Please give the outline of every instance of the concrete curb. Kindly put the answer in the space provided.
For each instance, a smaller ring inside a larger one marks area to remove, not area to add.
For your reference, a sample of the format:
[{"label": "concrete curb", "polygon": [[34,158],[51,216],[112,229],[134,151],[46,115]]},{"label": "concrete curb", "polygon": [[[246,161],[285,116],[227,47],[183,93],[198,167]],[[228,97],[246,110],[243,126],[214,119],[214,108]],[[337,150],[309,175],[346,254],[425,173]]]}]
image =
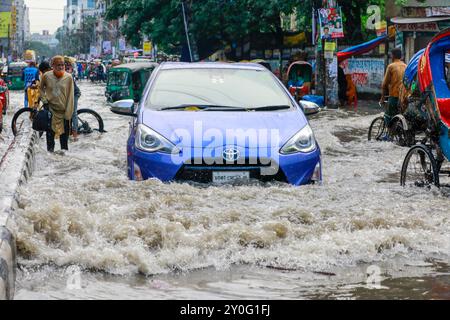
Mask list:
[{"label": "concrete curb", "polygon": [[14,299],[16,274],[16,245],[11,216],[14,208],[17,207],[17,194],[18,188],[21,184],[26,183],[33,173],[35,165],[35,147],[39,138],[38,133],[33,131],[27,135],[23,135],[20,139],[14,141],[11,151],[7,156],[7,160],[4,164],[4,167],[0,168],[0,240],[0,300],[10,300]]}]

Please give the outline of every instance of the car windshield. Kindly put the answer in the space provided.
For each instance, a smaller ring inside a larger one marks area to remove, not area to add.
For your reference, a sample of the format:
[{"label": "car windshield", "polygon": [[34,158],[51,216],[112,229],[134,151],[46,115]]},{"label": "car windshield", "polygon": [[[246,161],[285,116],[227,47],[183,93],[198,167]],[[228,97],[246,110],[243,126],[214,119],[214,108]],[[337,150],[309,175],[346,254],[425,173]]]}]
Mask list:
[{"label": "car windshield", "polygon": [[117,86],[128,86],[129,84],[129,77],[127,72],[114,71],[110,73],[108,77],[108,85]]},{"label": "car windshield", "polygon": [[265,71],[242,69],[187,69],[165,70],[161,71],[152,87],[146,102],[146,108],[154,110],[165,110],[182,106],[199,106],[206,107],[211,106],[216,107],[225,106],[230,109],[234,108],[247,109],[265,108],[272,106],[292,107],[291,100],[269,71]]}]

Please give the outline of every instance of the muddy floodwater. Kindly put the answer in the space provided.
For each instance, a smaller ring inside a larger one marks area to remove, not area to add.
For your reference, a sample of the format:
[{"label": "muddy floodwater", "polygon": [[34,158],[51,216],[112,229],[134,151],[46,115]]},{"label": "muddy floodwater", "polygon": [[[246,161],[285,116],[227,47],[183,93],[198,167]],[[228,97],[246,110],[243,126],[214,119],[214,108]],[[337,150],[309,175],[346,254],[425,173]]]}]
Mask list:
[{"label": "muddy floodwater", "polygon": [[[294,187],[281,183],[199,187],[188,184],[167,184],[153,180],[140,183],[129,181],[126,175],[126,143],[129,119],[112,114],[106,106],[103,86],[81,83],[82,96],[79,108],[93,108],[103,116],[107,133],[84,136],[76,143],[70,143],[70,151],[63,156],[47,153],[44,138],[40,142],[36,158],[36,170],[31,180],[20,188],[19,207],[14,213],[19,259],[16,299],[450,299],[450,235],[449,194],[447,190],[399,187],[399,174],[403,160],[408,150],[385,142],[367,142],[367,128],[380,110],[363,104],[358,112],[328,110],[312,118],[311,123],[323,154],[324,185]],[[14,93],[12,99],[18,103],[22,98],[21,93]]]}]

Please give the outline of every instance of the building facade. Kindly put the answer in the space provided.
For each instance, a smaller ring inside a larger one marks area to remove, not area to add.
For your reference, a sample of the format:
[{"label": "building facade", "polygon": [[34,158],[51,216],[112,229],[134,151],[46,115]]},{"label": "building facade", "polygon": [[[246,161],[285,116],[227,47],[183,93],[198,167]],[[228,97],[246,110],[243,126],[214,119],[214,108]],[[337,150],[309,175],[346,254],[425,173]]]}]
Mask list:
[{"label": "building facade", "polygon": [[120,28],[124,21],[123,19],[115,21],[107,21],[105,17],[108,9],[112,2],[111,0],[68,0],[64,9],[63,29],[66,34],[80,31],[84,19],[88,17],[95,17],[95,28],[91,31],[94,33],[92,38],[94,39],[90,44],[91,52],[85,52],[81,54],[91,54],[95,56],[105,55],[115,55],[120,51],[119,47],[123,47],[123,40],[120,34]]},{"label": "building facade", "polygon": [[0,53],[2,58],[10,57],[13,60],[20,58],[23,52],[26,39],[30,37],[30,32],[29,9],[25,4],[24,0],[0,0]]},{"label": "building facade", "polygon": [[66,6],[64,8],[64,13],[63,26],[70,32],[74,31],[80,28],[82,23],[83,19],[89,16],[95,16],[96,12],[96,0],[67,0]]},{"label": "building facade", "polygon": [[47,45],[52,49],[57,47],[59,43],[59,42],[55,37],[54,35],[50,34],[51,33],[47,30],[43,30],[42,34],[37,33],[33,33],[30,38],[31,41],[39,42],[43,43]]},{"label": "building facade", "polygon": [[429,42],[437,33],[450,26],[450,0],[430,0],[424,1],[410,0],[395,13],[399,14],[391,19],[396,28],[396,33],[395,46],[403,49],[405,57],[405,61],[409,61],[416,52],[426,47]]}]

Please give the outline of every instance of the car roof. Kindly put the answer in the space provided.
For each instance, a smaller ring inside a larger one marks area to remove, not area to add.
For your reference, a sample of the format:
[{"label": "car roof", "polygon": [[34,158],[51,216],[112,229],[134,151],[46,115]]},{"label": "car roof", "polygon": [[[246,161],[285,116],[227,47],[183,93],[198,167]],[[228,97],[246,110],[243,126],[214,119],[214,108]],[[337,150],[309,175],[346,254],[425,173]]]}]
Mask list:
[{"label": "car roof", "polygon": [[189,69],[236,69],[234,70],[241,69],[248,70],[263,71],[267,70],[265,67],[259,64],[251,63],[237,63],[215,62],[199,62],[195,63],[177,62],[165,62],[161,64],[161,70]]},{"label": "car roof", "polygon": [[135,71],[142,69],[149,68],[155,68],[159,66],[159,64],[151,62],[137,62],[133,63],[130,63],[118,65],[112,68],[113,69],[118,69],[125,68],[129,69],[134,72]]}]

